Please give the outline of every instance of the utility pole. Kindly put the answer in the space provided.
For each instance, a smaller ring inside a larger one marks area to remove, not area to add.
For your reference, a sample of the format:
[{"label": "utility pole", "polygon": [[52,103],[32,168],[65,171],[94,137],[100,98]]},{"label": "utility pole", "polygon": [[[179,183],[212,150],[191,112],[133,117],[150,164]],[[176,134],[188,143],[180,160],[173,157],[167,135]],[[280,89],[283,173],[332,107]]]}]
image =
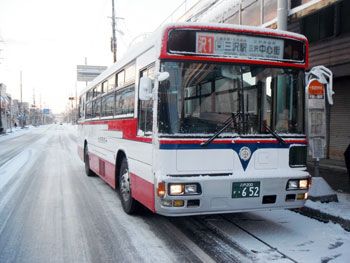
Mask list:
[{"label": "utility pole", "polygon": [[115,11],[115,7],[114,0],[112,0],[112,30],[113,36],[111,46],[112,46],[113,58],[113,59],[114,64],[117,60],[117,47],[116,30],[116,22]]},{"label": "utility pole", "polygon": [[33,117],[32,121],[32,125],[34,124],[35,127],[36,125],[36,110],[35,95],[35,88],[33,88],[33,114],[32,119]]},{"label": "utility pole", "polygon": [[79,118],[78,113],[79,112],[78,109],[78,104],[77,89],[77,83],[75,83],[75,114],[74,123],[77,124]]},{"label": "utility pole", "polygon": [[20,71],[20,92],[21,104],[20,108],[21,120],[21,127],[24,128],[24,120],[25,116],[23,107],[22,94],[22,71]]},{"label": "utility pole", "polygon": [[42,96],[40,91],[40,124],[43,125],[43,116],[42,101]]}]

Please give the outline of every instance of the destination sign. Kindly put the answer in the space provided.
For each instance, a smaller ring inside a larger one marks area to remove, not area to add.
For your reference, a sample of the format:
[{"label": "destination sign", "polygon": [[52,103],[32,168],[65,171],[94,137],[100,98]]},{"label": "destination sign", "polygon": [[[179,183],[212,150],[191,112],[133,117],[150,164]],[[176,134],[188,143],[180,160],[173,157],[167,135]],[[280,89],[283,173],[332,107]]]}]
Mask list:
[{"label": "destination sign", "polygon": [[206,30],[174,29],[168,32],[167,53],[186,56],[217,57],[232,59],[257,60],[263,60],[305,64],[306,60],[306,44],[302,40],[259,34],[251,34],[239,32],[213,32]]},{"label": "destination sign", "polygon": [[201,54],[205,54],[219,56],[235,56],[253,58],[282,59],[283,59],[284,47],[284,41],[279,39],[269,38],[257,37],[242,35],[226,34],[222,34],[202,32],[197,32],[196,37],[196,53]]}]

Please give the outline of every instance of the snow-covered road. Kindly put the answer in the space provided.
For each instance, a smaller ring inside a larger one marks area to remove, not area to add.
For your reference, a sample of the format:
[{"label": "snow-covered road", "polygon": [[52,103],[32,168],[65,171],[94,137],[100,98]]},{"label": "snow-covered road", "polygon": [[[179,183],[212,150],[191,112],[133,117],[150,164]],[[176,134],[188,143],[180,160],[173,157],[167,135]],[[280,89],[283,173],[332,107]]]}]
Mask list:
[{"label": "snow-covered road", "polygon": [[84,165],[77,156],[75,133],[76,126],[66,125],[53,125],[30,129],[17,135],[0,136],[0,262],[326,262],[347,262],[350,257],[350,234],[338,225],[331,223],[323,223],[288,210],[282,210],[207,216],[168,218],[154,214],[146,210],[135,216],[129,216],[124,213],[117,193],[97,177],[88,178],[84,172]]}]

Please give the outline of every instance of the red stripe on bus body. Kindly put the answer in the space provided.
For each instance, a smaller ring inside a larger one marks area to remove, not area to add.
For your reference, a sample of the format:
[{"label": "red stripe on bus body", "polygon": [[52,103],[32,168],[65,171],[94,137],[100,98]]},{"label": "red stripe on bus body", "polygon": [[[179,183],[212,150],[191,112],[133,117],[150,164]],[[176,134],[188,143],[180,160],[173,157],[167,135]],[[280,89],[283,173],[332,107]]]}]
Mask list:
[{"label": "red stripe on bus body", "polygon": [[[136,174],[130,173],[130,177],[132,188],[132,195],[134,199],[135,199],[155,213],[155,198],[154,185]],[[115,169],[116,169],[115,165],[103,159],[92,153],[89,153],[90,163],[90,169],[92,170],[113,188],[116,189],[115,174]],[[101,171],[102,166],[104,169],[104,171]]]},{"label": "red stripe on bus body", "polygon": [[[109,120],[87,122],[78,124],[90,124],[94,125],[99,124],[108,124],[108,130],[113,131],[119,131],[123,132],[123,139],[125,139],[143,142],[152,143],[152,138],[140,137],[137,136],[137,118],[133,119]],[[211,143],[216,144],[239,143],[280,143],[276,140],[253,139],[239,140],[232,139],[230,140],[216,140]],[[197,144],[202,143],[206,141],[205,139],[201,140],[196,139],[194,140],[160,140],[160,144]],[[304,139],[284,139],[288,143],[307,143],[307,140],[303,138]]]},{"label": "red stripe on bus body", "polygon": [[106,120],[96,121],[98,120],[93,121],[81,122],[77,124],[82,125],[92,125],[107,124],[108,126],[108,130],[111,131],[121,131],[123,135],[122,139],[126,139],[141,142],[152,143],[152,138],[141,137],[137,136],[137,120],[136,118],[134,119],[128,119]]},{"label": "red stripe on bus body", "polygon": [[116,188],[115,179],[115,165],[105,160],[90,152],[89,151],[90,168],[92,171],[98,175],[113,188],[115,189]]},{"label": "red stripe on bus body", "polygon": [[[233,140],[221,140],[213,141],[212,144],[218,144],[237,143],[280,143],[276,140],[255,140],[257,139],[251,140],[237,140],[231,139]],[[160,143],[163,144],[199,144],[207,141],[205,140],[160,140]],[[299,139],[295,139],[291,140],[285,140],[286,143],[291,143],[289,144],[298,143],[307,143],[307,141],[306,139],[302,139],[298,140]]]},{"label": "red stripe on bus body", "polygon": [[132,194],[133,198],[142,203],[142,204],[153,212],[155,212],[155,197],[154,184],[151,183],[141,177],[136,175],[137,174],[130,173],[130,177],[132,189]]},{"label": "red stripe on bus body", "polygon": [[252,60],[236,59],[229,58],[209,57],[190,56],[182,55],[177,55],[173,54],[169,55],[168,53],[162,53],[159,57],[159,59],[174,59],[189,60],[193,61],[193,60],[197,61],[226,62],[231,62],[243,64],[265,65],[275,66],[286,67],[307,68],[309,67],[304,63],[301,64],[297,63],[274,62],[272,61]]}]

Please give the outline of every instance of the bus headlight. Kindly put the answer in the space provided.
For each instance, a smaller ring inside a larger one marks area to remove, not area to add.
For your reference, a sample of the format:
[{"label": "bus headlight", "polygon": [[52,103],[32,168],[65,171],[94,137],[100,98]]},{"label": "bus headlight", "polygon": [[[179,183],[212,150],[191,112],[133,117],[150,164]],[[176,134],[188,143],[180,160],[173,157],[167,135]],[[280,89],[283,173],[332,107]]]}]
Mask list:
[{"label": "bus headlight", "polygon": [[195,184],[189,184],[185,185],[185,194],[198,194],[197,185]]},{"label": "bus headlight", "polygon": [[304,180],[299,180],[299,189],[308,189],[308,180],[306,179],[302,179]]},{"label": "bus headlight", "polygon": [[169,187],[169,195],[183,195],[184,193],[184,185],[182,184],[170,184]]},{"label": "bus headlight", "polygon": [[170,185],[169,183],[169,195],[173,196],[186,195],[196,195],[201,193],[200,186],[198,183],[188,183],[182,184],[184,183],[179,184],[175,184],[171,183]]},{"label": "bus headlight", "polygon": [[309,187],[309,179],[293,179],[288,181],[286,190],[307,190]]}]

